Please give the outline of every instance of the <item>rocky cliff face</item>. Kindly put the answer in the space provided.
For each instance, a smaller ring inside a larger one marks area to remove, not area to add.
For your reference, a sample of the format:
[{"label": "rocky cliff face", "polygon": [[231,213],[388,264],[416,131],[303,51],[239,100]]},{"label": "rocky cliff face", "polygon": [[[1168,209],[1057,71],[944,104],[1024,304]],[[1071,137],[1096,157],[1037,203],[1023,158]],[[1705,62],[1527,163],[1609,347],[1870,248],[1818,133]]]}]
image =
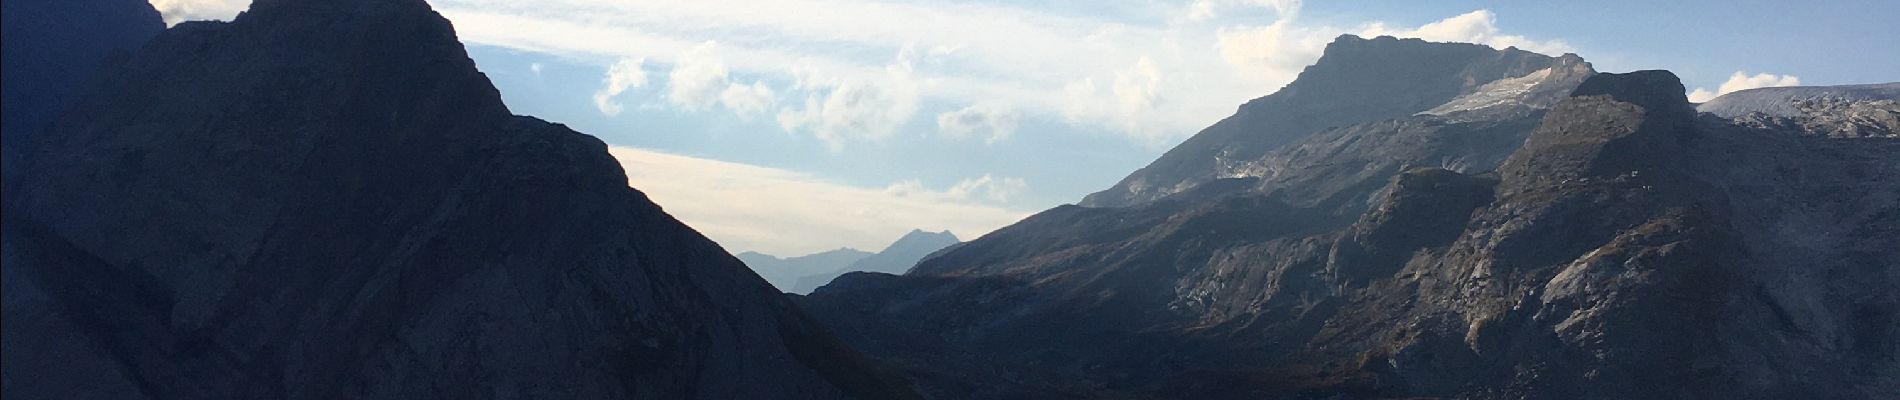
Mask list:
[{"label": "rocky cliff face", "polygon": [[0,116],[0,158],[0,179],[11,181],[24,167],[20,159],[32,152],[31,139],[76,97],[89,89],[87,83],[95,70],[115,57],[123,57],[166,28],[157,11],[144,0],[4,0],[0,4],[0,53],[5,55],[3,68],[6,75],[0,95]]},{"label": "rocky cliff face", "polygon": [[[856,345],[903,368],[930,392],[949,398],[1477,398],[1481,399],[1888,398],[1900,393],[1900,299],[1890,290],[1900,279],[1900,141],[1876,138],[1836,139],[1797,127],[1764,127],[1695,112],[1673,74],[1650,71],[1592,76],[1547,110],[1467,119],[1403,117],[1332,130],[1355,141],[1316,136],[1290,148],[1342,149],[1326,156],[1278,157],[1284,170],[1319,170],[1357,185],[1336,185],[1337,179],[1277,180],[1273,176],[1212,181],[1152,202],[1121,208],[1058,207],[927,260],[905,276],[850,274],[798,301]],[[1493,161],[1455,169],[1400,162],[1391,175],[1356,174],[1380,154],[1411,155],[1421,141],[1440,152],[1466,145]]]},{"label": "rocky cliff face", "polygon": [[1549,107],[1593,72],[1589,65],[1575,55],[1552,57],[1514,49],[1496,50],[1481,45],[1428,42],[1388,37],[1365,39],[1345,34],[1329,44],[1319,62],[1303,71],[1295,81],[1275,93],[1243,104],[1235,114],[1209,127],[1107,190],[1090,195],[1078,204],[1091,207],[1119,207],[1146,203],[1217,179],[1255,177],[1271,174],[1261,160],[1273,151],[1329,129],[1420,114],[1443,116],[1450,120],[1493,119],[1481,116],[1496,114],[1519,114]]},{"label": "rocky cliff face", "polygon": [[99,92],[80,101],[53,126],[5,214],[4,398],[303,399],[360,398],[914,398],[913,393],[838,341],[718,246],[678,222],[633,189],[601,141],[534,118],[512,116],[457,42],[451,25],[420,0],[259,0],[235,21],[182,23],[103,76]]}]

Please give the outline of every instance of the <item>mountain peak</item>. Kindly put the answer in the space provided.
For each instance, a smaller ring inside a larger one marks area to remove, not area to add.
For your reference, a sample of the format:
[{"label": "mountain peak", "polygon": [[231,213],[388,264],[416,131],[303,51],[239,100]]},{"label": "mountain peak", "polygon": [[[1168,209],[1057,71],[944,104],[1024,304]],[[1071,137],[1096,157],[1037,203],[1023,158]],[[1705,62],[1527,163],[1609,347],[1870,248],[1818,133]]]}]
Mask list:
[{"label": "mountain peak", "polygon": [[947,240],[953,242],[961,241],[950,231],[946,230],[938,232],[931,232],[920,229],[915,229],[902,236],[896,243],[901,243],[909,241],[931,241],[933,242]]},{"label": "mountain peak", "polygon": [[[1274,93],[1244,103],[1235,114],[1207,128],[1107,190],[1089,195],[1079,205],[1090,207],[1121,207],[1141,204],[1190,189],[1215,179],[1259,176],[1262,158],[1269,152],[1331,128],[1411,116],[1433,110],[1468,95],[1482,94],[1440,111],[1496,110],[1501,105],[1509,113],[1546,108],[1562,98],[1582,79],[1595,71],[1577,56],[1553,57],[1516,49],[1499,50],[1479,44],[1434,42],[1385,36],[1368,39],[1343,34],[1330,43],[1316,63],[1304,69],[1295,80]],[[1520,85],[1487,85],[1504,80],[1531,76],[1549,69],[1548,79],[1521,79]]]}]

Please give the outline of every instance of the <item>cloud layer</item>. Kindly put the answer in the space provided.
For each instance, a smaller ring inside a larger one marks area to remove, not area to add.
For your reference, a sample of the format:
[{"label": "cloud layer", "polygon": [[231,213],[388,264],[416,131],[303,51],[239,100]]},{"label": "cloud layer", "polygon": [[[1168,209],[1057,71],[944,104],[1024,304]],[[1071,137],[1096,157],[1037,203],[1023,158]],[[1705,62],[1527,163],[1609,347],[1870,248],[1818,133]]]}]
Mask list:
[{"label": "cloud layer", "polygon": [[916,180],[901,181],[884,188],[861,187],[830,182],[799,172],[615,146],[609,149],[627,171],[630,184],[648,195],[665,210],[733,252],[755,251],[784,256],[801,255],[846,246],[863,249],[878,249],[911,229],[950,230],[964,238],[973,238],[1026,217],[1029,213],[1009,210],[991,204],[1005,201],[1026,186],[1022,179],[985,176],[969,179],[942,190],[932,190]]},{"label": "cloud layer", "polygon": [[1761,73],[1750,75],[1743,71],[1735,71],[1728,80],[1719,85],[1717,89],[1713,91],[1703,88],[1697,88],[1690,92],[1688,97],[1690,101],[1699,103],[1708,101],[1725,94],[1737,91],[1765,87],[1797,86],[1801,84],[1798,77],[1791,75],[1778,75],[1766,73]]},{"label": "cloud layer", "polygon": [[[623,109],[611,98],[631,86],[613,77],[627,60],[642,60],[645,70],[666,72],[665,104],[689,112],[729,111],[743,117],[772,116],[784,131],[810,135],[839,151],[855,143],[886,140],[918,118],[937,117],[939,132],[954,139],[981,138],[991,144],[1009,138],[1018,119],[1043,118],[1116,134],[1160,149],[1227,115],[1235,105],[1278,89],[1318,57],[1325,44],[1339,34],[1384,35],[1509,46],[1550,53],[1572,51],[1564,42],[1507,34],[1498,29],[1496,13],[1481,9],[1412,28],[1374,21],[1348,26],[1307,23],[1300,19],[1300,0],[1202,0],[1187,2],[1105,2],[1092,5],[1092,12],[975,2],[890,2],[858,0],[690,1],[552,0],[529,2],[506,0],[430,0],[468,42],[600,62],[610,73],[594,96],[601,112],[612,115]],[[244,0],[153,0],[171,18],[220,18],[213,10],[242,8]],[[919,115],[932,104],[946,105],[953,111]],[[992,104],[1000,99],[1011,102],[1005,114]]]},{"label": "cloud layer", "polygon": [[[1413,28],[1377,22],[1341,27],[1305,23],[1297,17],[1303,5],[1298,0],[1212,0],[1178,3],[1106,2],[1100,14],[978,3],[785,0],[754,2],[632,2],[605,0],[549,0],[528,5],[498,0],[434,0],[469,42],[588,59],[640,58],[671,66],[668,102],[683,109],[706,110],[717,104],[740,114],[768,113],[788,132],[809,134],[836,149],[887,139],[911,122],[928,104],[947,104],[953,112],[937,112],[938,131],[953,138],[980,137],[993,143],[1009,137],[1011,119],[1046,118],[1113,133],[1161,148],[1225,116],[1234,106],[1283,86],[1315,59],[1328,41],[1340,34],[1391,35],[1507,46],[1550,52],[1570,51],[1561,41],[1538,40],[1500,32],[1495,14],[1482,9]],[[1012,115],[978,114],[999,98],[1009,100]],[[1158,16],[1149,20],[1112,18],[1108,15]],[[750,81],[742,89],[730,81],[741,75]],[[702,51],[708,41],[717,41],[716,51]]]},{"label": "cloud layer", "polygon": [[[617,115],[623,111],[624,107],[616,98],[628,89],[642,87],[648,83],[648,79],[643,67],[645,59],[629,58],[623,58],[610,67],[603,81],[603,87],[593,95],[594,104],[601,113],[608,115]],[[530,67],[536,74],[540,74],[540,64],[535,64]]]}]

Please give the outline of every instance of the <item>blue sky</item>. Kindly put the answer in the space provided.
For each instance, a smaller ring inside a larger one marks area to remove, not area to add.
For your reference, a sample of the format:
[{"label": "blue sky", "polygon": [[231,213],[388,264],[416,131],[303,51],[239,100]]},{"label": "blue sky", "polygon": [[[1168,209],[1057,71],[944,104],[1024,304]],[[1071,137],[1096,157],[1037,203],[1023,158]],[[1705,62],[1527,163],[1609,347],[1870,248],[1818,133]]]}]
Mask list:
[{"label": "blue sky", "polygon": [[[1600,70],[1671,69],[1684,78],[1699,100],[1746,87],[1899,81],[1900,52],[1890,42],[1900,31],[1889,19],[1900,14],[1900,1],[1831,2],[1826,6],[1758,1],[1686,1],[1666,2],[1181,0],[1177,1],[912,1],[430,0],[454,24],[480,68],[492,78],[513,110],[568,125],[606,140],[627,167],[631,181],[672,213],[732,250],[797,255],[844,246],[874,250],[913,228],[952,231],[967,239],[1108,186],[1249,99],[1271,93],[1317,57],[1324,44],[1341,33],[1411,37],[1581,54]],[[152,0],[169,19],[225,19],[247,4],[245,0]]]}]

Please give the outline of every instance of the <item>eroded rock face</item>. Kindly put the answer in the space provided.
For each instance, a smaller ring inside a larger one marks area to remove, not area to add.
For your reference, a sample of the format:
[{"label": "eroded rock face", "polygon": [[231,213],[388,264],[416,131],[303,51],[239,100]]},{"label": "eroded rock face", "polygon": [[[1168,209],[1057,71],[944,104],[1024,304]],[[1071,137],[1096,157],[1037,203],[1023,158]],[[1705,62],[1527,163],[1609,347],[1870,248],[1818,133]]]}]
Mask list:
[{"label": "eroded rock face", "polygon": [[[1899,300],[1891,289],[1900,278],[1900,142],[1883,139],[1839,140],[1808,132],[1751,126],[1693,111],[1677,78],[1665,71],[1595,75],[1539,117],[1520,142],[1508,146],[1492,172],[1408,168],[1376,187],[1329,187],[1325,180],[1262,184],[1261,179],[1219,180],[1148,204],[1123,208],[1060,207],[923,262],[907,276],[851,275],[799,301],[856,345],[903,367],[929,391],[951,397],[1094,398],[1634,398],[1885,398],[1900,395]],[[1423,132],[1426,120],[1401,120],[1368,132]],[[1342,207],[1312,198],[1370,198],[1365,207]],[[1363,146],[1419,147],[1414,142],[1391,140]],[[1287,168],[1333,169],[1332,164],[1308,163]]]},{"label": "eroded rock face", "polygon": [[261,0],[234,21],[182,23],[103,76],[100,92],[81,101],[55,125],[5,216],[5,398],[317,399],[350,398],[913,398],[909,388],[846,347],[716,245],[672,218],[632,188],[602,142],[555,124],[512,115],[457,42],[451,25],[420,0]]}]

